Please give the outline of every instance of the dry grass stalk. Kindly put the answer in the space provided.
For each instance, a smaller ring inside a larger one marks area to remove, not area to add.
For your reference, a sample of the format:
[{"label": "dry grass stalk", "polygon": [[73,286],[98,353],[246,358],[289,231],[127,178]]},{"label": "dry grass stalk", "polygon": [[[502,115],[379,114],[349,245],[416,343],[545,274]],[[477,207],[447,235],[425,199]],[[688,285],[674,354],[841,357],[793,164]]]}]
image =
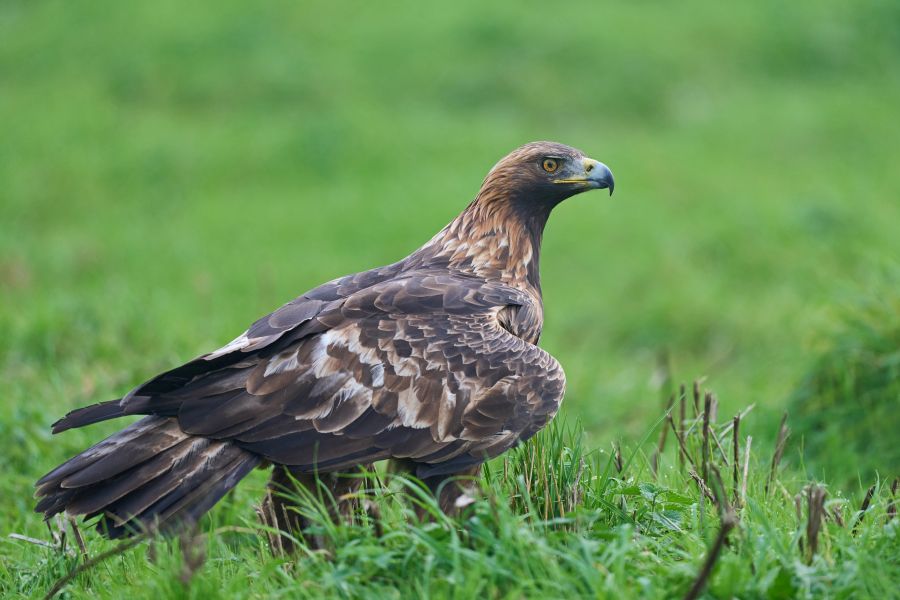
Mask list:
[{"label": "dry grass stalk", "polygon": [[900,478],[895,478],[892,483],[891,488],[891,499],[888,505],[887,510],[887,522],[889,522],[895,517],[897,513],[896,500],[896,495],[898,487],[900,484]]},{"label": "dry grass stalk", "polygon": [[723,515],[727,513],[733,513],[733,509],[731,504],[728,499],[728,495],[720,472],[717,466],[713,462],[710,466],[712,478],[716,485],[713,491],[714,491],[716,498],[716,502],[720,509],[720,515]]},{"label": "dry grass stalk", "polygon": [[256,513],[260,522],[264,528],[264,532],[268,541],[270,550],[274,556],[282,556],[284,553],[281,537],[272,530],[278,527],[272,524],[276,524],[275,514],[271,494],[271,488],[267,492],[267,497],[261,504],[254,507]]},{"label": "dry grass stalk", "polygon": [[844,527],[845,523],[843,518],[842,511],[840,506],[834,505],[836,506],[832,506],[830,513],[826,512],[826,516],[830,516],[839,527]]},{"label": "dry grass stalk", "polygon": [[752,444],[752,436],[747,436],[745,451],[743,468],[741,486],[740,503],[743,507],[746,501],[746,495],[751,448]]},{"label": "dry grass stalk", "polygon": [[772,459],[770,471],[767,477],[765,488],[765,492],[767,496],[772,482],[775,478],[777,470],[782,458],[788,436],[790,432],[786,424],[788,415],[786,411],[782,418],[775,448]]},{"label": "dry grass stalk", "polygon": [[736,521],[732,513],[728,518],[723,518],[719,532],[715,541],[699,573],[692,586],[685,596],[685,600],[692,600],[697,599],[705,587],[714,566],[717,561],[723,547],[731,530],[735,527]]},{"label": "dry grass stalk", "polygon": [[29,543],[54,550],[59,550],[59,545],[21,534],[15,533],[8,534],[8,538]]},{"label": "dry grass stalk", "polygon": [[674,423],[674,422],[670,413],[668,420],[678,442],[680,451],[679,455],[691,465],[692,469],[696,470],[696,466],[690,454],[687,449],[682,435]]},{"label": "dry grass stalk", "polygon": [[[716,432],[714,428],[710,429],[711,438],[714,442],[716,447],[718,450],[723,463],[726,468],[730,468],[730,463],[726,452],[720,441],[719,436]],[[712,415],[715,415],[716,411],[714,409]]]},{"label": "dry grass stalk", "polygon": [[380,507],[378,503],[366,497],[362,502],[362,508],[365,514],[374,528],[375,536],[379,538],[384,537],[384,528],[382,515]]},{"label": "dry grass stalk", "polygon": [[707,485],[704,479],[697,474],[695,470],[692,467],[689,471],[690,476],[696,483],[700,492],[712,502],[718,505],[718,501],[712,492]]},{"label": "dry grass stalk", "polygon": [[710,442],[709,444],[710,430],[710,414],[712,403],[712,397],[711,393],[707,392],[704,397],[704,407],[702,425],[701,472],[705,481],[709,478]]},{"label": "dry grass stalk", "polygon": [[82,535],[75,519],[70,517],[69,518],[69,523],[80,552],[82,559],[86,561],[90,558]]},{"label": "dry grass stalk", "polygon": [[202,567],[206,560],[206,551],[205,536],[199,533],[195,524],[184,529],[179,537],[183,560],[182,568],[179,578],[183,585],[188,585],[197,571]]},{"label": "dry grass stalk", "polygon": [[107,551],[97,555],[91,559],[83,563],[58,580],[44,597],[44,600],[50,600],[66,586],[70,582],[80,574],[86,571],[100,563],[114,556],[120,555],[155,534],[155,530],[151,529],[143,533],[136,536],[126,541]]},{"label": "dry grass stalk", "polygon": [[68,546],[68,538],[65,518],[63,514],[56,514],[52,520],[53,527],[51,525],[51,521],[44,521],[54,542],[58,547],[58,552],[61,554],[66,554]]},{"label": "dry grass stalk", "polygon": [[694,412],[694,416],[697,417],[700,415],[700,383],[698,379],[693,382],[693,396]]},{"label": "dry grass stalk", "polygon": [[[755,408],[755,404],[751,404],[738,414],[739,419],[742,420]],[[724,427],[720,433],[723,437],[729,434],[732,430],[734,424],[733,421],[729,421]]]},{"label": "dry grass stalk", "polygon": [[859,514],[853,526],[852,531],[855,534],[865,515],[871,503],[876,487],[877,486],[873,484],[867,491],[861,506],[859,510]]},{"label": "dry grass stalk", "polygon": [[[681,384],[679,388],[679,416],[678,427],[675,431],[676,436],[683,435],[684,425],[686,417],[686,388],[684,384]],[[683,472],[685,465],[685,459],[679,451],[678,455],[679,469]],[[669,418],[671,420],[671,414]]]},{"label": "dry grass stalk", "polygon": [[740,415],[736,415],[733,419],[732,424],[732,438],[733,462],[732,466],[733,476],[733,502],[737,505],[740,501],[739,491],[740,455],[740,442],[739,437]]},{"label": "dry grass stalk", "polygon": [[[663,426],[660,431],[657,447],[651,459],[650,464],[652,474],[655,480],[657,476],[659,461],[664,450],[666,441],[667,441],[668,428]],[[665,410],[666,414],[670,415],[674,405],[674,395],[670,395]]]},{"label": "dry grass stalk", "polygon": [[623,463],[620,446],[618,442],[612,443],[613,453],[614,465],[616,469],[617,473],[621,474],[623,470]]},{"label": "dry grass stalk", "polygon": [[807,486],[807,504],[808,508],[807,517],[806,537],[808,550],[807,561],[810,565],[818,549],[818,538],[825,513],[824,504],[827,493],[823,487],[815,485]]},{"label": "dry grass stalk", "polygon": [[[684,596],[685,600],[693,600],[699,597],[706,586],[710,576],[731,531],[737,525],[737,517],[727,499],[727,495],[719,473],[715,465],[711,465],[712,471],[716,477],[722,496],[719,506],[721,517],[721,524],[720,529],[703,565],[690,589]],[[692,476],[697,474],[692,472]]]}]

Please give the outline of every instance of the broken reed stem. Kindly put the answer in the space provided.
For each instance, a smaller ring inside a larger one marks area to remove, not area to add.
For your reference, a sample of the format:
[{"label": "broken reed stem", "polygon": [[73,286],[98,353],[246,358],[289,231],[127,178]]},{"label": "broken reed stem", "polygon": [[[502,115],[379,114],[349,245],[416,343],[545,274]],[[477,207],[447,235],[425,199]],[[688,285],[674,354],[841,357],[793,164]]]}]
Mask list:
[{"label": "broken reed stem", "polygon": [[862,522],[869,507],[877,485],[873,485],[868,489],[860,509],[859,514],[853,526],[852,533],[855,534],[859,526]]},{"label": "broken reed stem", "polygon": [[68,543],[68,535],[66,525],[66,517],[62,514],[56,514],[52,520],[55,528],[51,527],[50,521],[45,522],[51,534],[52,539],[55,540],[59,548],[59,552],[64,555],[67,551]]},{"label": "broken reed stem", "polygon": [[733,513],[732,506],[729,501],[727,492],[720,471],[716,465],[713,462],[710,466],[710,471],[716,486],[713,491],[717,499],[717,504],[720,509],[720,513],[723,515],[727,513]]},{"label": "broken reed stem", "polygon": [[[830,515],[837,525],[843,528],[845,525],[841,511],[841,508],[838,506],[833,506]],[[825,514],[828,516],[828,513]]]},{"label": "broken reed stem", "polygon": [[71,527],[72,531],[80,552],[83,560],[86,561],[89,559],[89,556],[84,540],[78,527],[75,519],[69,516],[69,523]]},{"label": "broken reed stem", "polygon": [[896,494],[898,487],[900,484],[900,478],[895,478],[892,483],[891,488],[891,499],[888,505],[887,510],[887,522],[889,522],[895,517],[897,513],[896,500]]},{"label": "broken reed stem", "polygon": [[[270,550],[274,556],[283,556],[285,552],[280,535],[274,534],[278,528],[278,524],[275,506],[273,499],[272,487],[268,487],[266,491],[266,496],[261,504],[254,507],[256,513],[263,526],[265,534],[269,543]],[[290,522],[285,514],[285,523]]]},{"label": "broken reed stem", "polygon": [[179,577],[182,584],[187,586],[193,578],[197,571],[202,567],[206,560],[205,536],[199,532],[199,528],[194,524],[184,529],[179,537],[179,542],[182,555],[182,567]]},{"label": "broken reed stem", "polygon": [[54,540],[54,544],[57,541],[56,536],[50,524],[50,521],[46,520],[45,519],[44,524],[47,528],[51,539]]},{"label": "broken reed stem", "polygon": [[771,482],[775,479],[777,469],[781,461],[789,431],[786,425],[788,415],[786,411],[783,415],[780,425],[776,444],[772,459],[770,471],[767,477],[765,488],[765,493],[768,497]]},{"label": "broken reed stem", "polygon": [[10,533],[7,538],[15,540],[21,541],[36,545],[54,550],[59,550],[59,548],[56,544],[35,538],[16,533]]},{"label": "broken reed stem", "polygon": [[669,423],[678,442],[680,451],[679,457],[681,456],[689,462],[692,468],[697,469],[686,447],[685,443],[681,434],[676,427],[671,415],[669,413],[668,418]]},{"label": "broken reed stem", "polygon": [[44,597],[44,600],[50,600],[70,582],[80,574],[111,557],[119,555],[136,546],[151,536],[152,532],[148,532],[137,535],[129,540],[120,544],[113,548],[107,551],[97,555],[93,558],[83,563],[58,580]]},{"label": "broken reed stem", "polygon": [[[802,496],[801,492],[794,495],[793,499],[798,530],[802,527],[803,523]],[[798,549],[802,555],[805,551],[806,546],[805,542],[805,538],[801,535],[797,539]]]},{"label": "broken reed stem", "polygon": [[[712,439],[715,443],[715,445],[718,450],[724,464],[726,468],[730,466],[730,462],[727,456],[727,454],[720,442],[719,437],[714,428],[711,428],[710,431]],[[715,416],[715,410],[712,415]]]},{"label": "broken reed stem", "polygon": [[[657,447],[652,457],[650,466],[652,475],[656,479],[658,471],[659,461],[664,450],[668,432],[668,428],[663,426],[660,431]],[[665,410],[666,414],[670,415],[674,405],[674,395],[670,395]]]},{"label": "broken reed stem", "polygon": [[732,435],[733,453],[733,463],[732,467],[733,473],[733,500],[734,504],[738,505],[740,501],[739,493],[740,451],[739,429],[740,423],[740,415],[736,415],[733,419]]},{"label": "broken reed stem", "polygon": [[623,464],[620,446],[618,442],[614,442],[612,445],[613,449],[614,467],[615,466],[617,473],[621,474],[623,469]]},{"label": "broken reed stem", "polygon": [[706,585],[729,534],[736,524],[737,520],[733,511],[730,509],[723,511],[720,529],[703,565],[691,587],[684,597],[685,600],[694,600],[699,597]]},{"label": "broken reed stem", "polygon": [[816,485],[811,485],[807,487],[807,505],[808,509],[806,533],[807,547],[807,564],[811,564],[815,555],[818,550],[818,536],[824,517],[824,504],[827,493],[824,488]]},{"label": "broken reed stem", "polygon": [[[755,404],[751,404],[737,415],[742,421],[755,407]],[[728,422],[725,426],[720,433],[723,437],[732,431],[733,426],[733,422]]]},{"label": "broken reed stem", "polygon": [[693,383],[693,393],[694,415],[696,417],[698,417],[700,413],[700,387],[699,380],[695,380]]},{"label": "broken reed stem", "polygon": [[710,446],[709,442],[710,432],[710,414],[712,403],[712,393],[706,392],[704,399],[704,408],[702,426],[702,438],[701,459],[703,480],[709,479],[709,472]]},{"label": "broken reed stem", "polygon": [[[678,427],[675,431],[676,436],[679,436],[679,431],[683,432],[684,424],[686,417],[686,388],[684,384],[681,384],[679,388],[679,416]],[[679,468],[683,473],[685,464],[684,458],[680,452],[676,455],[678,455]]]},{"label": "broken reed stem", "polygon": [[705,496],[712,502],[718,506],[718,501],[710,489],[707,485],[704,479],[698,475],[693,468],[688,471],[690,476],[696,483],[700,492]]},{"label": "broken reed stem", "polygon": [[752,436],[747,436],[746,442],[742,477],[740,499],[740,505],[743,506],[746,501],[746,495],[750,457],[752,442]]}]

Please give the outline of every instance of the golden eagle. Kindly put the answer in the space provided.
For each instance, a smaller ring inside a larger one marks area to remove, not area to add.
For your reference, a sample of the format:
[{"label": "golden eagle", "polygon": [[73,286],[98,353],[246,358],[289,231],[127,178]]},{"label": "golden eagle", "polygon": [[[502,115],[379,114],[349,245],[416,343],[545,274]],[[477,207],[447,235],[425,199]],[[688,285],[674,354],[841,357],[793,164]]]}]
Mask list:
[{"label": "golden eagle", "polygon": [[[338,492],[353,488],[353,479],[335,477],[385,459],[396,460],[433,489],[443,510],[454,510],[463,486],[440,485],[449,477],[477,474],[481,464],[534,435],[556,414],[564,394],[565,376],[557,360],[537,346],[544,318],[538,264],[543,229],[552,209],[567,197],[595,188],[613,189],[613,175],[605,165],[566,145],[537,141],[516,149],[492,168],[469,207],[422,247],[394,264],[339,278],[313,289],[261,319],[226,346],[152,378],[119,399],[75,410],[53,425],[53,433],[127,415],[146,416],[52,470],[37,482],[38,511],[48,518],[56,514],[99,516],[98,529],[110,538],[130,534],[154,524],[194,522],[256,466],[275,465],[270,486],[277,488],[291,482],[310,483],[314,474],[322,474]],[[301,525],[278,505],[272,524],[284,530]]]}]

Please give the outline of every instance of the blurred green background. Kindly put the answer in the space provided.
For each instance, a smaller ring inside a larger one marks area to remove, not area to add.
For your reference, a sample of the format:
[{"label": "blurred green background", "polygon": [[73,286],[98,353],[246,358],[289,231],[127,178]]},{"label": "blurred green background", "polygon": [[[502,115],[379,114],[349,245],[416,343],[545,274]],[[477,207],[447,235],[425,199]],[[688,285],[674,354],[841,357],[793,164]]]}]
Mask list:
[{"label": "blurred green background", "polygon": [[833,308],[866,291],[885,262],[900,257],[900,7],[895,0],[723,3],[710,1],[605,3],[467,2],[82,3],[4,0],[0,5],[0,335],[0,431],[12,450],[2,459],[23,491],[44,470],[98,435],[72,432],[51,446],[47,426],[72,407],[115,397],[151,375],[228,341],[257,317],[327,279],[401,259],[465,207],[493,163],[517,145],[536,139],[561,140],[610,165],[616,175],[617,195],[585,194],[556,210],[546,233],[543,263],[546,320],[543,345],[560,359],[568,374],[567,413],[582,418],[595,445],[641,435],[660,409],[658,355],[668,351],[676,381],[706,376],[728,412],[756,401],[763,415],[778,415],[813,362],[835,320]]}]

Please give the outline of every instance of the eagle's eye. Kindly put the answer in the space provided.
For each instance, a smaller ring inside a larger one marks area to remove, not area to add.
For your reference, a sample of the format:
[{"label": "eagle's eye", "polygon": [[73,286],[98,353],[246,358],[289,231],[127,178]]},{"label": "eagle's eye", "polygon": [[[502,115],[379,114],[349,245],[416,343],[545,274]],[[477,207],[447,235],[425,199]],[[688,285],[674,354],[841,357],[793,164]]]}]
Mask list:
[{"label": "eagle's eye", "polygon": [[554,173],[558,168],[558,163],[556,159],[550,158],[545,158],[542,163],[542,166],[545,171],[549,173]]}]

